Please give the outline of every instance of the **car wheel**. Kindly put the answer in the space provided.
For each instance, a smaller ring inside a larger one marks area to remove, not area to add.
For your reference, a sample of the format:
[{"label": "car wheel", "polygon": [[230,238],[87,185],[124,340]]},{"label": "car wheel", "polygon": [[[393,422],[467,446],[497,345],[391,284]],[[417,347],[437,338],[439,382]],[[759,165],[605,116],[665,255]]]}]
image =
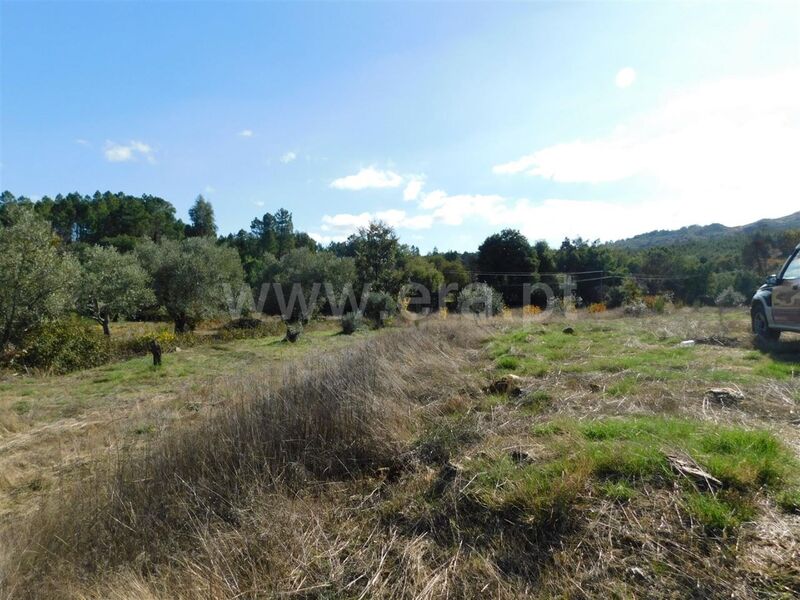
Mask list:
[{"label": "car wheel", "polygon": [[762,307],[757,307],[752,314],[752,328],[754,333],[760,338],[769,341],[776,341],[779,339],[781,332],[770,328],[768,322],[765,311]]}]

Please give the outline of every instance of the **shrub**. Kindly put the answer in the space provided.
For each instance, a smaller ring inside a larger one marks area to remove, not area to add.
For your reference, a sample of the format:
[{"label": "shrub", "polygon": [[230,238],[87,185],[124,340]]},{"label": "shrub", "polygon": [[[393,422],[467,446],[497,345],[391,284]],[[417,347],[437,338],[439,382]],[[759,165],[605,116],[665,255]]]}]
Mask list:
[{"label": "shrub", "polygon": [[728,287],[719,294],[715,299],[716,305],[720,307],[734,307],[743,305],[746,301],[746,297],[731,287]]},{"label": "shrub", "polygon": [[528,305],[523,308],[523,316],[535,316],[540,314],[544,311],[542,308],[536,305]]},{"label": "shrub", "polygon": [[347,335],[351,335],[364,326],[363,316],[361,312],[351,312],[344,315],[341,319],[342,332]]},{"label": "shrub", "polygon": [[625,299],[624,292],[621,286],[615,286],[610,288],[609,288],[605,295],[605,303],[608,308],[616,308],[621,306],[625,303]]},{"label": "shrub", "polygon": [[672,303],[672,293],[664,293],[666,294],[652,295],[645,296],[642,300],[647,308],[661,315],[666,309],[668,304]]},{"label": "shrub", "polygon": [[397,315],[398,311],[397,303],[391,295],[383,292],[370,292],[367,297],[363,313],[366,318],[373,322],[376,327],[383,327],[392,318]]},{"label": "shrub", "polygon": [[26,367],[44,369],[60,374],[81,369],[91,368],[108,362],[111,357],[111,346],[101,333],[86,320],[73,316],[41,324],[28,335],[22,349],[17,358],[18,362]]},{"label": "shrub", "polygon": [[647,311],[647,305],[642,301],[634,301],[624,305],[623,309],[625,315],[637,317],[643,316]]},{"label": "shrub", "polygon": [[499,292],[483,282],[469,285],[461,291],[458,297],[458,310],[463,314],[470,314],[492,316],[500,314],[504,308],[504,304],[502,296]]},{"label": "shrub", "polygon": [[230,330],[237,329],[258,329],[264,324],[260,319],[251,317],[240,317],[242,318],[235,319],[231,321],[224,326],[224,329]]},{"label": "shrub", "polygon": [[[129,339],[113,341],[113,347],[114,353],[117,358],[128,358],[128,357],[145,355],[150,352],[150,346],[153,341],[157,341],[163,352],[173,352],[178,346],[178,336],[169,330],[163,330],[159,332],[149,333]],[[182,336],[182,345],[184,340],[189,336]]]},{"label": "shrub", "polygon": [[589,305],[587,310],[591,314],[597,314],[601,313],[606,312],[607,308],[606,304],[601,302],[602,303],[594,303]]}]

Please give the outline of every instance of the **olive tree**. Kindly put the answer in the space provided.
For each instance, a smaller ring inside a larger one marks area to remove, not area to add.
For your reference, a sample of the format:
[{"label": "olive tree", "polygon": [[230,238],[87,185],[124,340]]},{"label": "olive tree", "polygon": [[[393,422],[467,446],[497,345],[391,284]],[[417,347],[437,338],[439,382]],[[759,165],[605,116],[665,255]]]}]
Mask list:
[{"label": "olive tree", "polygon": [[13,212],[6,225],[0,224],[0,350],[10,343],[18,343],[27,331],[48,319],[60,315],[73,304],[75,285],[79,271],[77,261],[60,250],[58,238],[53,234],[51,226],[38,218],[32,210],[18,209]]},{"label": "olive tree", "polygon": [[330,252],[314,252],[307,248],[299,248],[290,251],[263,273],[262,283],[273,284],[275,294],[270,306],[266,308],[268,312],[280,312],[287,321],[306,320],[312,317],[322,309],[327,301],[333,310],[333,306],[343,302],[356,277],[354,262],[352,258],[340,258]]},{"label": "olive tree", "polygon": [[151,286],[150,277],[133,254],[121,254],[113,247],[94,246],[87,249],[82,256],[82,267],[78,297],[78,311],[102,325],[104,335],[110,335],[109,323],[112,317],[130,317],[143,307],[156,301]]},{"label": "olive tree", "polygon": [[179,241],[165,240],[161,244],[143,243],[137,249],[140,262],[151,274],[157,300],[163,306],[174,322],[176,332],[185,332],[193,329],[200,320],[213,317],[223,313],[228,309],[225,286],[239,290],[244,282],[244,273],[238,253],[234,248],[219,245],[211,237],[194,237]]},{"label": "olive tree", "polygon": [[459,293],[458,300],[458,308],[460,313],[465,314],[471,314],[477,316],[495,316],[501,313],[504,308],[504,304],[502,296],[499,292],[490,286],[484,283],[474,283],[467,286]]}]

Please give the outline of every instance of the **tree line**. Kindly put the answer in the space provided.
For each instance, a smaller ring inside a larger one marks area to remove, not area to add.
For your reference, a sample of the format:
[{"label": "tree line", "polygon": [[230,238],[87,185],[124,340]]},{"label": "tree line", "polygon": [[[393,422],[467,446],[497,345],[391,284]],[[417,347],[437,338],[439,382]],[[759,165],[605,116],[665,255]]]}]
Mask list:
[{"label": "tree line", "polygon": [[[34,201],[5,192],[0,199],[0,349],[19,344],[28,333],[49,320],[73,311],[96,321],[106,335],[111,335],[111,322],[119,318],[170,319],[179,333],[192,330],[199,321],[224,313],[231,301],[222,290],[252,289],[256,298],[265,284],[278,287],[282,294],[273,294],[261,304],[265,313],[280,314],[282,297],[290,296],[293,284],[300,283],[306,291],[315,283],[328,282],[337,295],[369,285],[373,293],[395,298],[412,281],[432,292],[428,307],[436,311],[455,298],[434,293],[443,288],[461,289],[476,281],[492,287],[509,307],[523,305],[525,284],[545,283],[557,294],[568,290],[576,304],[604,303],[614,307],[639,294],[670,294],[681,303],[709,303],[728,289],[748,297],[800,240],[800,230],[757,234],[639,250],[569,238],[553,249],[544,241],[531,242],[517,230],[508,229],[487,237],[475,252],[433,251],[423,256],[417,247],[402,243],[392,228],[380,222],[370,223],[344,241],[322,246],[304,232],[295,230],[291,213],[283,208],[252,220],[249,229],[219,237],[212,204],[200,195],[189,210],[189,223],[181,222],[169,201],[153,196],[106,192],[83,196],[75,193]],[[313,313],[331,310],[324,295],[314,299]],[[546,299],[534,296],[533,303],[542,304]]]}]

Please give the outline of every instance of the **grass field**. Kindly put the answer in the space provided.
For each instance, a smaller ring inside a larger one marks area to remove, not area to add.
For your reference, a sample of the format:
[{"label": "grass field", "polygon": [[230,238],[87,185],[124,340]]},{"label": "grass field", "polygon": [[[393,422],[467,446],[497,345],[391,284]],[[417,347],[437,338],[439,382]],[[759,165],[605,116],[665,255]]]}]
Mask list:
[{"label": "grass field", "polygon": [[273,339],[245,340],[191,348],[168,356],[161,371],[138,359],[57,378],[17,378],[2,382],[0,457],[5,534],[4,591],[14,597],[45,597],[54,593],[81,598],[212,598],[294,596],[309,598],[598,598],[791,598],[800,592],[800,350],[792,337],[767,349],[755,347],[744,310],[681,309],[634,318],[611,312],[593,316],[578,313],[544,321],[450,319],[349,337],[318,331],[294,346]]},{"label": "grass field", "polygon": [[[145,443],[175,423],[199,418],[208,407],[208,389],[221,378],[244,375],[268,369],[275,363],[293,360],[314,352],[325,352],[349,343],[353,339],[338,335],[337,329],[326,327],[309,333],[296,344],[285,344],[280,337],[249,339],[196,346],[165,355],[163,367],[154,369],[150,357],[131,359],[61,376],[33,376],[9,375],[0,382],[0,519],[6,520],[31,509],[31,500],[74,469],[80,469],[90,464],[96,453],[108,453],[127,446]],[[136,336],[149,324],[133,324]],[[159,325],[151,324],[151,330],[158,330]]]}]

